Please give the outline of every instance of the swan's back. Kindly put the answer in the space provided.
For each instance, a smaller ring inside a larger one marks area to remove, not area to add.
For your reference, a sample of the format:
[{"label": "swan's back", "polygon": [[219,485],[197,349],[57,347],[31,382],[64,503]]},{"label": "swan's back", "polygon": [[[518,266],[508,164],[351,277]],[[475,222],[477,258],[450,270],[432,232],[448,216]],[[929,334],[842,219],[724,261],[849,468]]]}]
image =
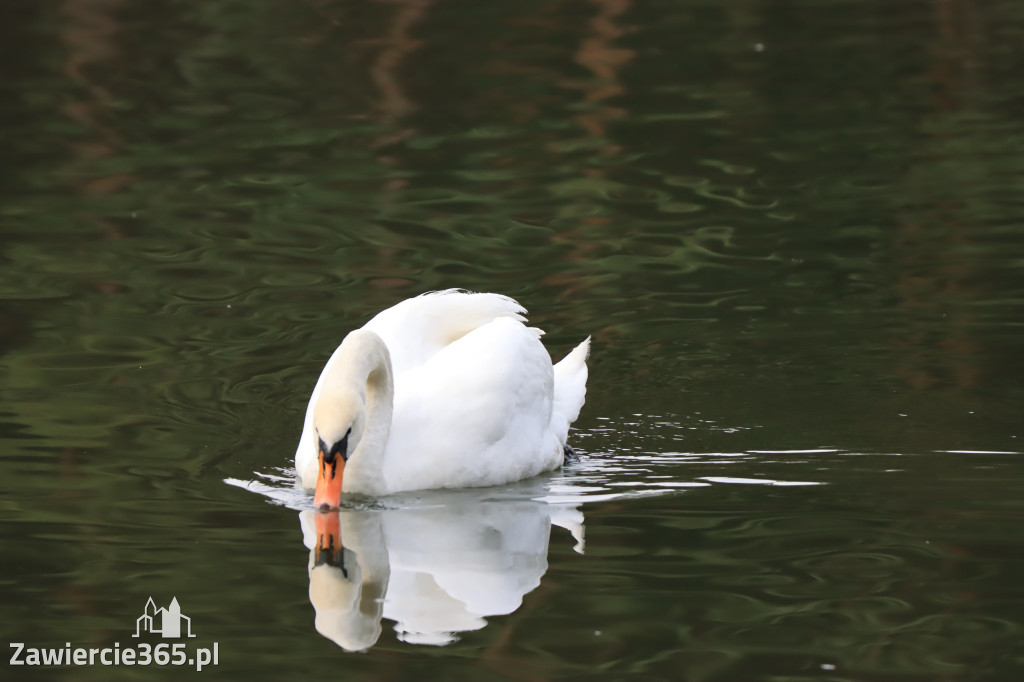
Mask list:
[{"label": "swan's back", "polygon": [[473,293],[453,289],[424,294],[401,302],[375,316],[363,327],[379,335],[389,349],[394,374],[399,375],[424,363],[441,350],[476,329],[498,318],[506,317],[524,323],[526,310],[516,301],[506,296],[490,293]]}]

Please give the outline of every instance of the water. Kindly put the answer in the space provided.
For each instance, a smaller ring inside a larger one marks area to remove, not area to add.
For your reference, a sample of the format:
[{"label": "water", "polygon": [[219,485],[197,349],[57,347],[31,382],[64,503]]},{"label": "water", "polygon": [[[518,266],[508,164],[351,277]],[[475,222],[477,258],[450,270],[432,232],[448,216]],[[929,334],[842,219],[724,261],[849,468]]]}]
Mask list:
[{"label": "water", "polygon": [[[302,679],[343,675],[352,679],[1001,680],[1023,677],[1024,360],[1021,351],[1024,302],[1023,8],[1011,1],[640,3],[618,0],[567,3],[299,2],[128,3],[118,0],[45,0],[0,7],[0,124],[6,171],[0,178],[0,596],[3,640],[38,647],[133,647],[134,624],[150,595],[160,607],[177,597],[197,636],[188,647],[219,647],[217,667],[6,667],[2,679]],[[506,293],[523,302],[556,356],[594,334],[588,401],[573,438],[582,460],[558,474],[506,488],[354,503],[344,514],[345,570],[370,576],[361,610],[325,609],[321,596],[343,601],[354,583],[332,565],[310,566],[308,503],[285,482],[307,398],[322,364],[345,331],[406,296],[453,286]],[[321,611],[363,633],[353,654],[317,629]],[[476,572],[447,584],[454,566]]]}]

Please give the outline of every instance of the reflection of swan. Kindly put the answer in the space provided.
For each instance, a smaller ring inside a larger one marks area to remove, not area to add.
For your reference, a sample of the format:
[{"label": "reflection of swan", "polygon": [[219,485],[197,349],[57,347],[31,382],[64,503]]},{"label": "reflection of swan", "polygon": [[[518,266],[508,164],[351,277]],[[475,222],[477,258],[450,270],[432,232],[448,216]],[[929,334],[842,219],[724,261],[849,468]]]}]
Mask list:
[{"label": "reflection of swan", "polygon": [[496,485],[529,477],[560,466],[570,424],[576,419],[584,402],[589,338],[554,367],[539,338],[540,331],[525,327],[524,309],[512,299],[494,294],[474,294],[451,290],[411,298],[383,312],[345,338],[328,361],[311,395],[294,464],[305,489],[316,488],[314,504],[338,508],[342,491],[379,495],[418,489]]},{"label": "reflection of swan", "polygon": [[[361,650],[374,645],[381,632],[382,603],[389,581],[388,557],[386,548],[379,540],[381,532],[381,512],[371,511],[331,513],[326,514],[306,511],[299,514],[305,537],[311,536],[309,566],[309,595],[316,612],[315,625],[317,630],[346,649]],[[315,543],[322,538],[328,543],[322,548]],[[348,545],[342,547],[341,536]],[[334,547],[329,546],[332,538],[335,542]],[[317,530],[323,531],[318,537]]]},{"label": "reflection of swan", "polygon": [[374,645],[381,633],[381,617],[393,620],[399,639],[413,643],[441,645],[454,641],[455,633],[480,629],[486,625],[485,617],[512,613],[522,604],[523,596],[536,588],[547,569],[547,549],[552,524],[568,528],[582,546],[582,514],[577,509],[528,499],[486,500],[462,492],[427,505],[421,504],[396,509],[325,512],[304,511],[299,514],[306,546],[311,549],[309,563],[310,599],[316,611],[315,628],[347,650],[362,650]]}]

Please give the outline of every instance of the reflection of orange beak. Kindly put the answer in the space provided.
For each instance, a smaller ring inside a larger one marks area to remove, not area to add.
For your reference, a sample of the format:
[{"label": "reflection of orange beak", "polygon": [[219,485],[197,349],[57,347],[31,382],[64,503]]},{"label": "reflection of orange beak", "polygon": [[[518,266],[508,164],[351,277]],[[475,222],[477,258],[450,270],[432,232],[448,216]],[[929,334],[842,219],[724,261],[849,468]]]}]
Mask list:
[{"label": "reflection of orange beak", "polygon": [[314,496],[314,505],[319,509],[339,509],[340,501],[345,461],[340,455],[336,455],[333,462],[329,463],[325,462],[325,455],[322,450],[319,454],[319,461],[318,478]]},{"label": "reflection of orange beak", "polygon": [[343,549],[340,534],[340,521],[338,512],[316,513],[316,527],[317,539],[315,561],[317,565],[324,563],[331,565],[343,565],[340,560]]}]

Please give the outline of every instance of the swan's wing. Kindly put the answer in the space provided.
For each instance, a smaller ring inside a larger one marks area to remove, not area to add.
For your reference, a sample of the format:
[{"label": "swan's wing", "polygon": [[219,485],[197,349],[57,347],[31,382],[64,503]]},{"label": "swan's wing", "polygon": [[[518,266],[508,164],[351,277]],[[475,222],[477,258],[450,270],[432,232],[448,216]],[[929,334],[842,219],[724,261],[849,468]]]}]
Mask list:
[{"label": "swan's wing", "polygon": [[526,478],[556,467],[562,461],[561,447],[551,429],[553,390],[553,371],[549,356],[535,333],[516,320],[500,317],[446,346],[426,363],[402,375],[396,382],[394,414],[386,453],[385,476],[393,492],[422,488],[496,485]]},{"label": "swan's wing", "polygon": [[503,295],[488,293],[472,293],[453,289],[421,295],[401,302],[376,316],[363,327],[379,335],[390,351],[394,375],[399,375],[425,363],[439,351],[474,330],[498,318],[509,318],[521,322],[525,321],[526,310],[516,301]]}]

